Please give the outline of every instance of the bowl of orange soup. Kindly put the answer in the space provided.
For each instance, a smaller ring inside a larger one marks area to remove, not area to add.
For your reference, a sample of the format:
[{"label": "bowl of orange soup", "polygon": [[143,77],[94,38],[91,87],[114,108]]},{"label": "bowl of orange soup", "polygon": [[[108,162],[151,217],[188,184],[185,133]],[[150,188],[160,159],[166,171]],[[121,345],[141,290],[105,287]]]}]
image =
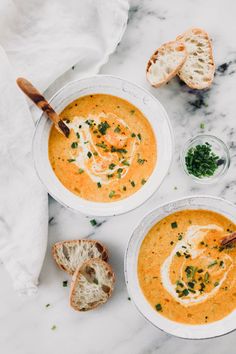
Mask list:
[{"label": "bowl of orange soup", "polygon": [[144,317],[157,327],[173,335],[184,338],[195,339],[208,338],[222,335],[236,329],[236,245],[232,243],[223,247],[221,243],[222,238],[236,230],[236,206],[222,199],[209,196],[197,196],[181,199],[161,206],[144,217],[132,235],[128,245],[125,260],[125,273],[128,290],[132,300]]},{"label": "bowl of orange soup", "polygon": [[131,210],[141,204],[151,196],[160,185],[167,173],[172,159],[173,141],[170,123],[166,112],[160,102],[144,89],[134,84],[113,76],[100,75],[71,82],[54,95],[50,102],[70,130],[69,139],[63,136],[43,114],[37,125],[33,143],[34,160],[37,173],[51,195],[62,204],[76,211],[91,215],[104,216],[119,214]]}]

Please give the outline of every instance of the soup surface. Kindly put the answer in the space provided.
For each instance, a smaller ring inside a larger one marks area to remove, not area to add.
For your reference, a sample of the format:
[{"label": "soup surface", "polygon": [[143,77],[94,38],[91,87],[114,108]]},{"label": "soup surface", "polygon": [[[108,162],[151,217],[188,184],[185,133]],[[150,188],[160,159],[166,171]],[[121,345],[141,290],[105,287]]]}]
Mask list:
[{"label": "soup surface", "polygon": [[146,298],[153,308],[162,315],[174,321],[191,324],[202,324],[220,320],[234,310],[236,306],[236,245],[221,247],[220,240],[228,233],[236,230],[236,225],[222,215],[211,211],[203,210],[184,210],[172,214],[158,222],[148,233],[144,239],[141,246],[138,259],[138,277],[141,288]]},{"label": "soup surface", "polygon": [[79,98],[67,106],[60,115],[71,130],[70,137],[66,138],[53,126],[50,133],[49,142],[49,159],[54,172],[63,185],[73,193],[87,200],[99,202],[108,202],[123,199],[134,193],[142,187],[151,175],[155,166],[157,157],[157,148],[154,134],[150,124],[141,111],[130,103],[120,98],[104,94],[96,94]]}]

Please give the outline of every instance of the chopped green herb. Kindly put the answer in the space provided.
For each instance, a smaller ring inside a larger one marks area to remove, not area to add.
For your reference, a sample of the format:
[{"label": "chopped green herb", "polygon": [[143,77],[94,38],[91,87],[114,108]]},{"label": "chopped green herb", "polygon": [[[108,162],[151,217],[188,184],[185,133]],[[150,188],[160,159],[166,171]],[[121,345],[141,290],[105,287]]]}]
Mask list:
[{"label": "chopped green herb", "polygon": [[123,160],[125,161],[122,161],[122,164],[126,166],[130,166],[129,162],[127,160]]},{"label": "chopped green herb", "polygon": [[70,163],[76,161],[76,159],[68,159],[67,161]]},{"label": "chopped green herb", "polygon": [[220,284],[219,283],[218,281],[214,283],[214,287],[216,287]]},{"label": "chopped green herb", "polygon": [[203,145],[198,145],[189,149],[186,156],[185,157],[185,163],[189,174],[194,175],[194,176],[199,178],[208,177],[212,176],[214,174],[218,167],[218,163],[219,157],[213,152],[210,144],[206,142],[207,143],[201,144]]},{"label": "chopped green herb", "polygon": [[207,271],[204,276],[204,282],[207,283],[209,282],[209,274]]},{"label": "chopped green herb", "polygon": [[135,182],[132,180],[130,180],[130,185],[131,183],[132,187],[135,187]]},{"label": "chopped green herb", "polygon": [[181,254],[178,250],[176,253],[176,256],[181,257]]},{"label": "chopped green herb", "polygon": [[103,135],[105,135],[108,128],[110,128],[110,125],[105,121],[106,122],[101,122],[98,126],[98,131]]},{"label": "chopped green herb", "polygon": [[140,158],[136,161],[141,165],[142,165],[148,160],[144,159],[140,159]]},{"label": "chopped green herb", "polygon": [[203,123],[201,123],[200,126],[201,129],[204,129],[205,128],[205,124]]},{"label": "chopped green herb", "polygon": [[56,325],[53,325],[51,328],[51,330],[56,330],[57,326],[56,328]]},{"label": "chopped green herb", "polygon": [[162,305],[161,304],[157,304],[155,307],[157,311],[162,311]]},{"label": "chopped green herb", "polygon": [[94,156],[98,156],[98,154],[96,151],[94,152],[93,153]]},{"label": "chopped green herb", "polygon": [[193,289],[195,285],[193,282],[188,282],[187,284],[189,285],[187,286]]},{"label": "chopped green herb", "polygon": [[81,167],[78,172],[80,174],[82,174],[84,171]]},{"label": "chopped green herb", "polygon": [[203,269],[198,269],[197,271],[198,273],[202,273],[203,271]]},{"label": "chopped green herb", "polygon": [[111,198],[115,195],[115,191],[114,190],[109,193],[109,198]]},{"label": "chopped green herb", "polygon": [[117,126],[114,130],[114,132],[119,133],[121,132],[121,130],[119,126]]},{"label": "chopped green herb", "polygon": [[130,114],[132,114],[132,116],[135,112],[135,110],[130,110]]},{"label": "chopped green herb", "polygon": [[176,285],[179,286],[183,288],[184,286],[184,284],[178,280],[177,279]]},{"label": "chopped green herb", "polygon": [[178,240],[182,240],[183,236],[181,235],[179,235],[178,238]]},{"label": "chopped green herb", "polygon": [[127,153],[127,150],[122,148],[115,148],[113,145],[111,148],[111,152],[112,152],[125,153],[123,154]]},{"label": "chopped green herb", "polygon": [[141,181],[141,183],[143,186],[146,182],[147,181],[143,178]]},{"label": "chopped green herb", "polygon": [[76,135],[78,139],[80,139],[80,135],[77,131],[76,134]]},{"label": "chopped green herb", "polygon": [[118,168],[117,172],[118,176],[118,178],[121,178],[121,174],[123,171],[123,169],[122,168]]},{"label": "chopped green herb", "polygon": [[141,134],[139,132],[137,135],[139,140],[141,141],[142,139]]},{"label": "chopped green herb", "polygon": [[90,220],[90,224],[93,226],[96,226],[97,225],[97,221],[95,219],[91,219],[93,220]]},{"label": "chopped green herb", "polygon": [[214,261],[208,265],[208,268],[210,268],[217,264],[217,260]]},{"label": "chopped green herb", "polygon": [[109,169],[112,170],[113,170],[116,165],[113,163],[112,162],[109,166]]},{"label": "chopped green herb", "polygon": [[86,119],[85,123],[90,126],[94,125],[93,124],[94,120],[89,120],[91,119],[87,120]]},{"label": "chopped green herb", "polygon": [[66,281],[63,281],[63,287],[67,287],[68,283],[67,279]]},{"label": "chopped green herb", "polygon": [[136,135],[137,134],[133,133],[132,132],[131,137],[136,137]]},{"label": "chopped green herb", "polygon": [[224,262],[222,261],[220,261],[220,265],[219,263],[220,267],[224,268],[222,267],[224,267]]},{"label": "chopped green herb", "polygon": [[45,306],[47,309],[50,305],[51,304],[46,304]]},{"label": "chopped green herb", "polygon": [[178,226],[177,222],[172,222],[171,225],[172,229],[174,229],[178,227]]},{"label": "chopped green herb", "polygon": [[97,182],[97,187],[99,188],[103,187],[102,186],[100,182]]},{"label": "chopped green herb", "polygon": [[71,148],[75,149],[76,148],[78,147],[78,142],[74,142],[71,144]]},{"label": "chopped green herb", "polygon": [[107,147],[107,146],[103,141],[102,143],[98,143],[95,145],[104,149],[108,148]]},{"label": "chopped green herb", "polygon": [[88,158],[91,158],[92,156],[92,154],[89,150],[87,154]]},{"label": "chopped green herb", "polygon": [[184,296],[187,296],[189,294],[189,290],[188,289],[184,289],[182,293],[183,293]]},{"label": "chopped green herb", "polygon": [[128,297],[128,300],[131,301],[131,299],[132,298]]}]

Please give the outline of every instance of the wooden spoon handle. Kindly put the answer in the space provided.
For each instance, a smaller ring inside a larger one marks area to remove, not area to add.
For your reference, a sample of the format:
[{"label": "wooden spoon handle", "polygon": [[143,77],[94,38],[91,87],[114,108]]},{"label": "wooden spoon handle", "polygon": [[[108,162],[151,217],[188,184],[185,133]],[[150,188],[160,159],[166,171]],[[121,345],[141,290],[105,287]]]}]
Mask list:
[{"label": "wooden spoon handle", "polygon": [[70,130],[65,123],[61,120],[59,116],[44,97],[29,81],[24,78],[17,78],[17,83],[20,88],[43,112],[45,112],[50,119],[55,125],[59,130],[61,132],[67,137],[69,136]]},{"label": "wooden spoon handle", "polygon": [[222,239],[221,241],[221,245],[224,246],[228,244],[236,241],[236,232],[232,232],[234,233],[229,234]]}]

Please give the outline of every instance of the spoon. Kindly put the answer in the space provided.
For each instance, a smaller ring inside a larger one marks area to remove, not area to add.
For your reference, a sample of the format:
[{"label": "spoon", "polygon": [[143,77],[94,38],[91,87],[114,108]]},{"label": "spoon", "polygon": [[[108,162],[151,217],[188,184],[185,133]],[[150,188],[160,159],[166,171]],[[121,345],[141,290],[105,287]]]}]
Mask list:
[{"label": "spoon", "polygon": [[37,107],[41,109],[55,125],[58,130],[62,133],[68,138],[69,134],[70,134],[70,130],[65,123],[61,120],[59,116],[44,97],[29,81],[24,78],[17,78],[16,82],[21,90],[37,105]]},{"label": "spoon", "polygon": [[224,246],[225,246],[235,241],[236,241],[236,232],[233,232],[224,237],[221,241],[221,245]]}]

